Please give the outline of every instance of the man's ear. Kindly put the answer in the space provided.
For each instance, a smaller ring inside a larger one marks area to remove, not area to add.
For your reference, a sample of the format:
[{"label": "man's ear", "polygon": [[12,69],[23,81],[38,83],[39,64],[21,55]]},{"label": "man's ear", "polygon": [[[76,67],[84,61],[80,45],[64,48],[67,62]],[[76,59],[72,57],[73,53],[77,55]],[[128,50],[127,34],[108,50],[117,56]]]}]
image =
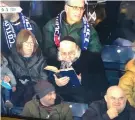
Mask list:
[{"label": "man's ear", "polygon": [[107,95],[105,95],[104,98],[107,103]]},{"label": "man's ear", "polygon": [[66,4],[65,3],[64,9],[66,13],[68,10],[68,8]]}]

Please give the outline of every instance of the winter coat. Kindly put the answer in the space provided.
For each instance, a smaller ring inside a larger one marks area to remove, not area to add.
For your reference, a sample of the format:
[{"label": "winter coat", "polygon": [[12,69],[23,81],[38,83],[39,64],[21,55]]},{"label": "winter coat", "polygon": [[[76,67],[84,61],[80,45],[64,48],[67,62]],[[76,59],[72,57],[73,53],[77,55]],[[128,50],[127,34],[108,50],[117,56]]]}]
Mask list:
[{"label": "winter coat", "polygon": [[123,89],[126,94],[128,100],[131,105],[131,106],[135,107],[135,59],[131,59],[133,60],[130,60],[127,64],[125,68],[126,72],[120,79],[119,84],[119,86]]},{"label": "winter coat", "polygon": [[[57,55],[57,48],[54,42],[54,36],[55,26],[55,22],[56,18],[55,18],[51,20],[44,26],[43,31],[44,46],[43,44],[44,49],[43,52],[49,57],[56,57]],[[78,23],[72,24],[74,25],[69,25],[69,24],[65,22],[65,13],[62,17],[62,21],[60,26],[61,28],[60,27],[61,34],[61,38],[63,38],[65,36],[69,36],[73,37],[76,41],[76,42],[80,47],[81,49],[82,47],[81,32],[83,28],[83,24],[82,21]],[[90,38],[89,42],[90,41],[88,46],[88,50],[94,52],[100,52],[101,50],[101,44],[98,37],[96,30],[90,25]]]},{"label": "winter coat", "polygon": [[[15,47],[12,47],[12,52],[10,56],[9,57],[9,62],[12,70],[14,74],[17,79],[17,80],[22,79],[20,80],[24,80],[26,79],[30,81],[37,82],[39,80],[47,80],[47,76],[45,70],[44,72],[44,68],[46,65],[46,61],[42,54],[42,53],[39,48],[30,58],[25,58],[17,52]],[[16,81],[18,82],[20,81]]]},{"label": "winter coat", "polygon": [[5,76],[9,76],[11,80],[10,83],[11,81],[11,85],[12,87],[16,86],[16,80],[13,74],[9,68],[8,67],[8,62],[6,58],[2,56],[1,61],[1,80],[5,80],[4,79]]},{"label": "winter coat", "polygon": [[[84,113],[83,118],[82,120],[110,120],[110,119],[107,113],[107,106],[105,100],[99,100],[101,101],[96,101],[91,104],[86,112]],[[123,112],[118,115],[119,116],[113,119],[114,120],[135,120],[135,109],[131,106],[128,104],[127,104]]]},{"label": "winter coat", "polygon": [[71,109],[70,109],[69,105],[61,102],[58,103],[60,104],[55,104],[52,108],[51,112],[49,113],[44,106],[42,106],[39,100],[39,99],[36,98],[36,96],[34,96],[33,99],[25,104],[22,114],[22,116],[36,118],[45,119],[49,118],[49,120],[73,120],[72,115]]},{"label": "winter coat", "polygon": [[[49,78],[49,79],[56,88],[57,91],[63,98],[65,98],[61,95],[66,94],[66,96],[70,96],[64,99],[75,102],[87,102],[85,103],[92,101],[101,99],[104,96],[102,96],[107,89],[108,87],[108,83],[105,74],[105,72],[103,64],[101,57],[102,56],[98,53],[95,53],[87,51],[82,51],[80,56],[79,59],[72,64],[72,66],[76,72],[78,76],[80,73],[81,75],[81,86],[71,87],[66,86],[60,87],[57,86],[54,79],[53,81],[52,78]],[[60,68],[60,64],[62,64],[57,60],[50,60],[48,63],[48,65],[54,66],[58,68]],[[50,75],[47,76],[50,77]],[[70,100],[69,99],[70,97]]]}]

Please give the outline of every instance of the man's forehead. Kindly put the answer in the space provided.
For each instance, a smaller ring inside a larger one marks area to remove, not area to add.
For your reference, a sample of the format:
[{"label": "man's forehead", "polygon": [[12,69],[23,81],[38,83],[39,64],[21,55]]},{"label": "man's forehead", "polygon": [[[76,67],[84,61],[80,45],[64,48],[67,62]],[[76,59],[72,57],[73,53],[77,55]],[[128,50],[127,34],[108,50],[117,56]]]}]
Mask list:
[{"label": "man's forehead", "polygon": [[66,3],[70,5],[74,5],[78,6],[79,5],[84,6],[85,2],[84,0],[67,0]]},{"label": "man's forehead", "polygon": [[74,42],[68,41],[63,41],[61,42],[60,43],[60,50],[72,50],[72,49],[76,48],[76,44]]},{"label": "man's forehead", "polygon": [[121,97],[125,97],[125,95],[123,91],[113,90],[111,92],[110,90],[107,94],[107,96],[112,97],[120,98]]}]

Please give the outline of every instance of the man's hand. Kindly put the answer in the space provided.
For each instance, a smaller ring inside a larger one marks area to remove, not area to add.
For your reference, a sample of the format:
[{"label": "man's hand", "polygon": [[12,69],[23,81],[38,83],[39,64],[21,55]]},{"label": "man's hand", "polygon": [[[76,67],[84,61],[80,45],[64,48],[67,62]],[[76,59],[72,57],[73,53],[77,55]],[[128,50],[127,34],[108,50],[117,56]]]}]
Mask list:
[{"label": "man's hand", "polygon": [[15,92],[16,91],[16,87],[12,87],[12,92]]},{"label": "man's hand", "polygon": [[11,79],[10,78],[9,76],[4,76],[4,82],[8,82],[9,83]]},{"label": "man's hand", "polygon": [[77,76],[81,84],[81,73],[78,75]]},{"label": "man's hand", "polygon": [[116,108],[111,108],[107,110],[107,113],[110,119],[113,119],[117,117],[118,116],[118,112]]},{"label": "man's hand", "polygon": [[56,78],[58,77],[54,74],[55,81],[56,83],[59,87],[64,86],[68,83],[70,79],[69,78],[69,77]]}]

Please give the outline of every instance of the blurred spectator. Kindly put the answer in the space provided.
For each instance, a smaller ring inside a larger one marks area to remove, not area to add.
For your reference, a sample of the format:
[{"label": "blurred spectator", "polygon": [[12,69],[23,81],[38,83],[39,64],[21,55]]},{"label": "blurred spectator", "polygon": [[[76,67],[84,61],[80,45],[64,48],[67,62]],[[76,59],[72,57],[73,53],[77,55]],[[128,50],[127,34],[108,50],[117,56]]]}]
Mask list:
[{"label": "blurred spectator", "polygon": [[60,39],[64,37],[65,36],[69,35],[75,38],[76,41],[82,50],[86,50],[94,52],[100,52],[101,48],[101,45],[99,41],[97,33],[93,27],[88,23],[85,16],[83,16],[83,14],[85,10],[85,4],[84,0],[67,0],[65,4],[64,11],[63,11],[55,18],[51,20],[44,26],[43,30],[44,48],[44,54],[45,54],[49,57],[57,58],[57,48],[59,47]]},{"label": "blurred spectator", "polygon": [[134,35],[135,31],[135,16],[134,14],[135,10],[135,6],[134,8],[135,4],[135,1],[122,1],[120,5],[120,10],[117,22],[118,22],[115,30],[112,34],[112,38],[110,38],[114,40],[119,37],[125,39],[126,39],[132,42],[135,40],[135,33]]},{"label": "blurred spectator", "polygon": [[73,120],[72,115],[71,109],[70,109],[69,105],[66,104],[61,101],[61,99],[57,100],[57,103],[56,100],[56,96],[57,98],[55,91],[55,89],[53,85],[46,81],[42,81],[44,80],[40,81],[35,85],[35,90],[36,94],[31,101],[30,101],[26,103],[22,113],[23,116],[28,117],[32,117],[33,119],[36,118],[44,119],[55,120]]},{"label": "blurred spectator", "polygon": [[74,70],[76,75],[79,78],[77,79],[80,83],[80,85],[76,84],[71,85],[72,82],[74,82],[74,79],[70,78],[67,76],[62,77],[58,78],[55,74],[55,80],[52,80],[50,77],[50,81],[56,86],[56,89],[64,99],[64,100],[68,101],[79,102],[86,102],[86,103],[91,101],[96,100],[101,98],[103,93],[107,89],[108,85],[104,69],[103,64],[100,53],[93,52],[87,51],[81,51],[79,47],[73,38],[69,36],[65,36],[61,41],[58,53],[58,58],[56,59],[49,60],[48,65],[54,66],[58,68],[59,70],[66,69],[64,70],[72,69]]},{"label": "blurred spectator", "polygon": [[112,42],[117,38],[113,36],[115,36],[114,33],[116,30],[118,18],[119,10],[121,1],[106,1],[105,4],[105,12],[106,16],[104,20],[98,23],[95,27],[95,28],[97,31],[99,35],[99,38],[102,44],[105,45],[112,44]]},{"label": "blurred spectator", "polygon": [[128,104],[127,101],[126,96],[124,92],[120,87],[116,86],[111,86],[113,87],[108,88],[107,92],[104,98],[106,99],[104,100],[96,101],[94,102],[90,105],[88,110],[87,110],[83,116],[83,120],[135,120],[135,109]]},{"label": "blurred spectator", "polygon": [[[29,96],[31,99],[32,92],[32,88],[34,83],[35,83],[40,79],[42,79],[47,80],[47,76],[43,68],[46,66],[46,61],[42,54],[42,53],[37,43],[37,41],[35,37],[32,33],[31,31],[22,29],[18,34],[16,40],[16,46],[12,47],[11,51],[11,55],[9,57],[9,62],[11,66],[11,68],[14,74],[17,79],[17,91],[15,94],[15,98],[20,100],[22,99],[18,97],[23,97],[24,95],[24,99],[28,99],[29,101]],[[28,95],[29,94],[31,95]]]},{"label": "blurred spectator", "polygon": [[[1,14],[2,16],[2,23],[1,21],[2,25],[1,24],[2,28],[1,41],[2,39],[1,43],[2,51],[7,57],[9,55],[10,51],[10,50],[15,42],[16,42],[16,37],[20,30],[23,29],[27,29],[32,31],[32,32],[35,36],[38,41],[38,42],[41,48],[42,42],[42,36],[40,30],[34,21],[32,21],[21,13],[3,13]],[[7,7],[5,6],[10,7],[15,7],[20,6],[20,1],[2,1],[1,3],[0,1],[0,6]]]},{"label": "blurred spectator", "polygon": [[[11,71],[8,67],[8,62],[5,57],[1,54],[0,57],[1,55],[1,82],[4,82],[8,84],[9,82],[11,85],[12,91],[15,92],[16,90],[16,80],[12,72]],[[5,98],[4,96],[5,100],[4,98],[5,102],[5,106],[9,108],[13,107],[13,105],[11,101],[11,90],[6,88],[2,87],[3,92],[4,90],[4,94]]]}]

